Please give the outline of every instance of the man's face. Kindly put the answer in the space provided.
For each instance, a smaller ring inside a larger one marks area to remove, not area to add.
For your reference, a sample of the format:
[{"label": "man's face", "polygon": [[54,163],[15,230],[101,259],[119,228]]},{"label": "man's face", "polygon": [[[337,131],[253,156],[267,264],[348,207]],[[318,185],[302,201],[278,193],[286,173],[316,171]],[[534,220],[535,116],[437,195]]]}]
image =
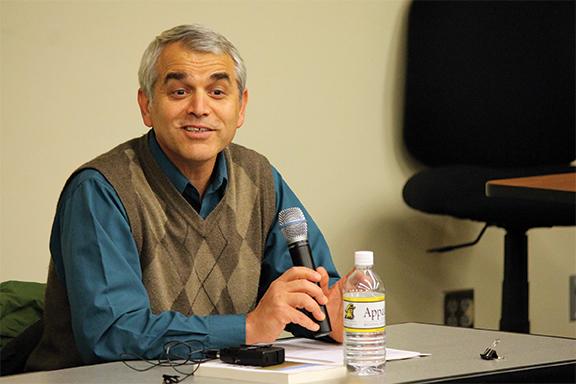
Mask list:
[{"label": "man's face", "polygon": [[206,167],[213,167],[217,154],[231,142],[237,129],[242,125],[247,101],[247,91],[240,97],[234,69],[234,62],[228,55],[197,52],[186,49],[181,43],[173,43],[166,46],[159,57],[156,67],[158,76],[154,87],[152,101],[140,90],[138,96],[138,100],[145,125],[153,127],[159,144],[170,160],[185,174]]}]

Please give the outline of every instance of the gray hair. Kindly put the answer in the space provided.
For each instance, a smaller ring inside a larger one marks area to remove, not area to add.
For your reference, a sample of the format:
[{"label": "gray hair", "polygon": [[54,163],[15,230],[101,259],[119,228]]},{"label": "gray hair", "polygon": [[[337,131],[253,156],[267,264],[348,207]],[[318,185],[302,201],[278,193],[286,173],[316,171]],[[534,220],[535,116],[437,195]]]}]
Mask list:
[{"label": "gray hair", "polygon": [[225,37],[201,25],[194,24],[192,25],[181,25],[165,31],[158,36],[149,44],[142,57],[138,74],[140,87],[148,98],[152,100],[154,86],[157,80],[158,74],[155,67],[162,50],[170,43],[181,42],[190,50],[200,52],[218,54],[227,54],[234,61],[235,72],[237,83],[241,99],[246,83],[246,67],[238,51],[232,43]]}]

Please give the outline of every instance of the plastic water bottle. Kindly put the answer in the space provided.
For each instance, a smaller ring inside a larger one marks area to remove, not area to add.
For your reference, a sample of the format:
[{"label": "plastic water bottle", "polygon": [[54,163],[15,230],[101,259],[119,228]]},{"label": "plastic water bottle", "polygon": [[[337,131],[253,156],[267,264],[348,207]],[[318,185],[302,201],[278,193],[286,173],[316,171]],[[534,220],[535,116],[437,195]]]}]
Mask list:
[{"label": "plastic water bottle", "polygon": [[355,270],[351,273],[346,282],[343,295],[344,353],[344,361],[349,373],[362,376],[383,374],[386,360],[385,307],[385,291],[381,280],[373,269],[373,251],[356,251],[355,256]]}]

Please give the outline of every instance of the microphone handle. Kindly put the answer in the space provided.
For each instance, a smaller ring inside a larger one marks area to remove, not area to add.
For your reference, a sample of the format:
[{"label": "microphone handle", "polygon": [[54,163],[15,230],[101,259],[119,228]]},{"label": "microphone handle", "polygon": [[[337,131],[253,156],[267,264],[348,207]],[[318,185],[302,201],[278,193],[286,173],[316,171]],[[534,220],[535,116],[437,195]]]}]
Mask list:
[{"label": "microphone handle", "polygon": [[[288,247],[294,266],[303,266],[315,270],[316,268],[312,256],[309,244],[307,240],[301,240],[288,245]],[[318,331],[314,333],[314,337],[320,337],[328,335],[331,331],[330,321],[328,315],[325,305],[320,305],[321,310],[325,316],[325,320],[319,321],[314,318],[312,314],[304,309],[300,310],[317,323],[320,327]]]}]

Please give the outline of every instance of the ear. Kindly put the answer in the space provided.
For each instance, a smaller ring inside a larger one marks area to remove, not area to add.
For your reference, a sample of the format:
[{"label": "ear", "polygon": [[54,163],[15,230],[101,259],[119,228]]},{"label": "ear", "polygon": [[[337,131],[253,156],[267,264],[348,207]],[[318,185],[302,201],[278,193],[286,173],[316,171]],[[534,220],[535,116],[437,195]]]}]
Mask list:
[{"label": "ear", "polygon": [[144,123],[147,127],[152,127],[152,121],[150,113],[150,101],[142,89],[139,89],[137,98],[141,113],[142,118]]},{"label": "ear", "polygon": [[239,112],[239,116],[237,124],[237,128],[240,128],[243,124],[244,123],[246,107],[248,102],[248,90],[244,89],[241,100],[241,103]]}]

